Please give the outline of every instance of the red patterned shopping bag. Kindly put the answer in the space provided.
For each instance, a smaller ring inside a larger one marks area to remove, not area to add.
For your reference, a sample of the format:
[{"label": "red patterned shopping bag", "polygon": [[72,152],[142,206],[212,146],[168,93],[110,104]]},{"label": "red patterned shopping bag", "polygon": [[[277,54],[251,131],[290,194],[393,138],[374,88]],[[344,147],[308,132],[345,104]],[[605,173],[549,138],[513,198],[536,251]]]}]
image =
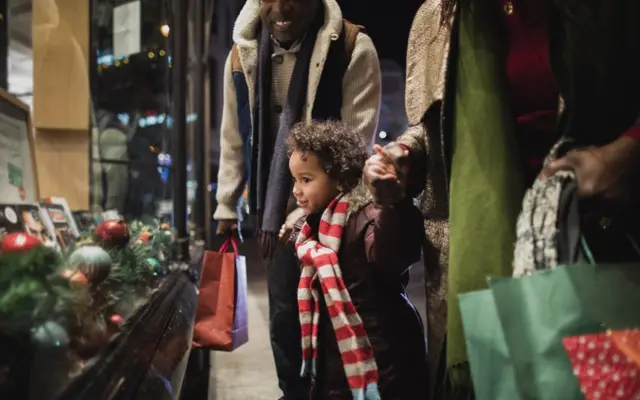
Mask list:
[{"label": "red patterned shopping bag", "polygon": [[575,375],[578,379],[586,400],[640,400],[640,366],[634,358],[632,354],[638,355],[640,337],[637,331],[622,331],[610,332],[585,335],[564,338],[563,343],[573,366]]}]

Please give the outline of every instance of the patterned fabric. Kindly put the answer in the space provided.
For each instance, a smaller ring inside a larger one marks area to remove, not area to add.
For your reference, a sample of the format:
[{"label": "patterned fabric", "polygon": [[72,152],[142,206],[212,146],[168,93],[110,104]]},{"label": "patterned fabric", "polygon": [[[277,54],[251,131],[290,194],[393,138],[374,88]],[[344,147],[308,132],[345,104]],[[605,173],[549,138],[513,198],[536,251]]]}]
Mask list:
[{"label": "patterned fabric", "polygon": [[[516,231],[517,237],[514,254],[514,265],[513,276],[518,277],[532,274],[537,269],[555,268],[558,264],[557,241],[558,230],[557,225],[560,197],[566,185],[575,180],[573,172],[566,172],[562,171],[549,178],[536,180],[531,188],[525,194],[520,215],[517,222]],[[561,140],[553,148],[544,164],[546,166],[551,160],[555,159],[560,148],[566,144],[566,140]]]},{"label": "patterned fabric", "polygon": [[367,336],[361,319],[357,312],[343,281],[338,259],[338,254],[349,207],[348,196],[339,195],[332,201],[324,212],[319,225],[317,238],[308,223],[304,224],[296,241],[297,254],[303,266],[298,289],[298,300],[302,339],[303,364],[301,375],[316,374],[317,345],[319,316],[319,294],[314,285],[317,279],[320,284],[340,349],[345,373],[354,399],[359,400],[380,400],[377,384],[379,374],[372,347]]},{"label": "patterned fabric", "polygon": [[574,373],[579,381],[581,389],[585,396],[586,400],[612,400],[616,399],[633,400],[640,400],[640,367],[618,347],[616,337],[611,333],[606,333],[564,338],[563,343],[574,368]]},{"label": "patterned fabric", "polygon": [[640,370],[640,329],[634,329],[632,330],[618,331],[612,332],[612,336],[614,341],[618,347],[623,352],[634,361]]}]

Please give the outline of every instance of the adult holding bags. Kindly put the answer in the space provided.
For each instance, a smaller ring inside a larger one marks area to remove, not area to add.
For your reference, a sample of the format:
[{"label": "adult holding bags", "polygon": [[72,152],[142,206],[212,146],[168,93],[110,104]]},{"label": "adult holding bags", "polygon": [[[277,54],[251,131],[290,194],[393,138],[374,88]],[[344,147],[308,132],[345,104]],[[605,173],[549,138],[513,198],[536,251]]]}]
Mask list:
[{"label": "adult holding bags", "polygon": [[[453,379],[433,376],[435,382],[453,382],[453,386],[443,388],[445,398],[466,398],[471,392],[464,338],[457,297],[461,293],[486,288],[486,276],[511,276],[515,227],[525,189],[536,179],[542,168],[542,160],[561,135],[574,140],[574,151],[549,168],[575,168],[581,194],[608,198],[614,203],[623,199],[618,188],[638,188],[632,179],[640,155],[639,140],[640,92],[640,54],[637,50],[640,46],[640,3],[634,0],[611,2],[499,0],[427,0],[415,16],[408,47],[406,105],[410,127],[405,134],[370,159],[364,174],[380,202],[390,202],[425,191],[423,206],[428,241],[425,247],[430,352],[432,372],[438,368]],[[440,355],[446,356],[446,363],[440,364]],[[446,332],[446,353],[442,351]]]}]

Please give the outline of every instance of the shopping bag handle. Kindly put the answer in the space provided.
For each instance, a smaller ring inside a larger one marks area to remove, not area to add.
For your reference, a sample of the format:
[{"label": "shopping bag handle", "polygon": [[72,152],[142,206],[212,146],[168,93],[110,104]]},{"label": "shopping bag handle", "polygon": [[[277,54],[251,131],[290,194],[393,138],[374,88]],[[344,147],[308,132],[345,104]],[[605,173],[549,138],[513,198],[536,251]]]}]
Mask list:
[{"label": "shopping bag handle", "polygon": [[232,246],[233,252],[235,256],[239,256],[239,253],[237,239],[233,236],[229,236],[221,246],[218,252],[222,253],[227,252],[230,243]]}]

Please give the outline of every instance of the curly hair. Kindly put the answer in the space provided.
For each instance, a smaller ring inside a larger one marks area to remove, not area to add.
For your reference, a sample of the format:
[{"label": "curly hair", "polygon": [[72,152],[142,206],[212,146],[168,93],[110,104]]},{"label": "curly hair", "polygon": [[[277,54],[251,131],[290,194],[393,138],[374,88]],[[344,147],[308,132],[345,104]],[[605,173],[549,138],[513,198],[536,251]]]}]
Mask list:
[{"label": "curly hair", "polygon": [[316,154],[325,172],[339,183],[347,193],[357,186],[361,179],[365,161],[368,156],[366,146],[360,135],[341,122],[329,120],[330,121],[314,121],[310,124],[298,123],[291,130],[287,139],[288,152],[289,156],[295,151]]}]

